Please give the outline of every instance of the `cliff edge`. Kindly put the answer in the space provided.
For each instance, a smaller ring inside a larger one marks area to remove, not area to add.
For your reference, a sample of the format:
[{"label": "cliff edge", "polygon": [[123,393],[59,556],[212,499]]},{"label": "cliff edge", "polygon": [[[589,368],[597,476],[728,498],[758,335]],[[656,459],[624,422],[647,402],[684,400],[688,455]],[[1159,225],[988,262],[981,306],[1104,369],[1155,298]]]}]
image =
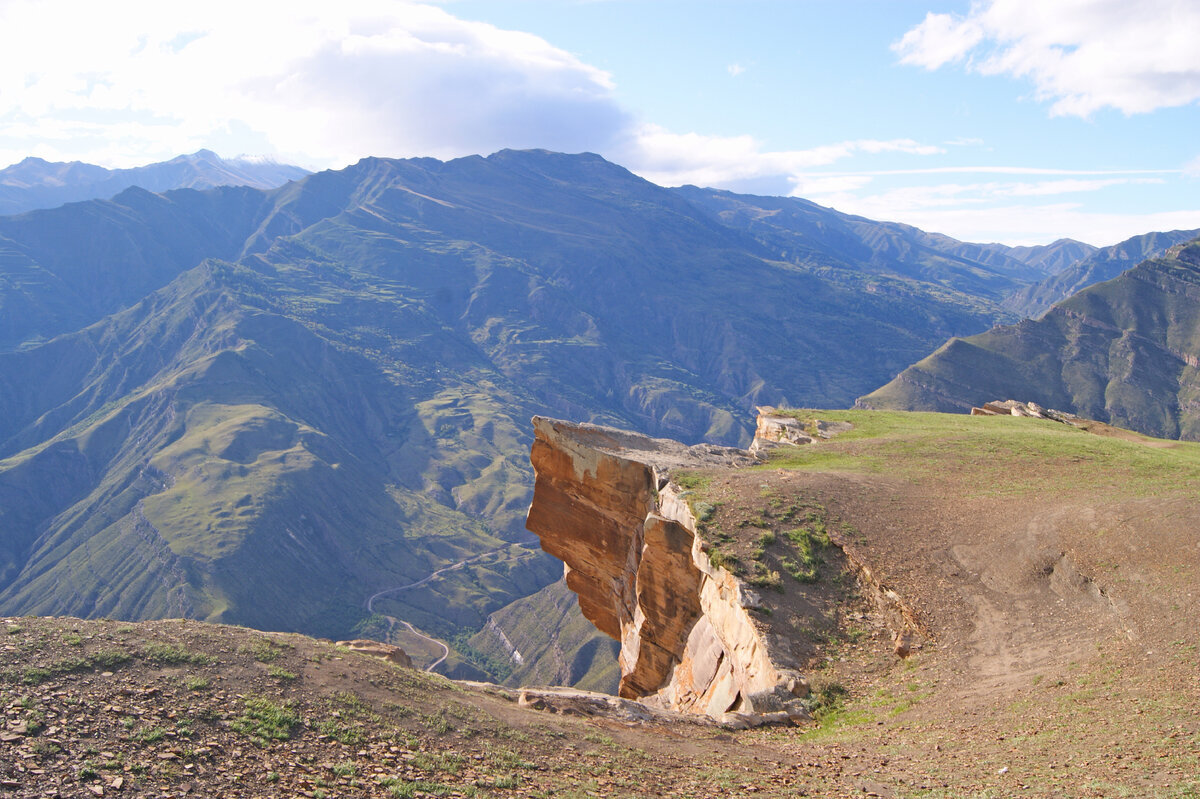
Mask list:
[{"label": "cliff edge", "polygon": [[536,474],[535,491],[526,526],[540,537],[543,549],[566,562],[567,584],[578,596],[582,613],[602,631],[620,641],[620,696],[681,712],[704,714],[730,722],[785,721],[809,716],[799,699],[809,692],[796,660],[774,642],[751,612],[761,608],[761,597],[727,569],[712,563],[684,491],[670,479],[673,472],[687,469],[746,466],[757,462],[756,456],[744,450],[708,445],[692,446],[604,427],[535,417],[531,458]]}]

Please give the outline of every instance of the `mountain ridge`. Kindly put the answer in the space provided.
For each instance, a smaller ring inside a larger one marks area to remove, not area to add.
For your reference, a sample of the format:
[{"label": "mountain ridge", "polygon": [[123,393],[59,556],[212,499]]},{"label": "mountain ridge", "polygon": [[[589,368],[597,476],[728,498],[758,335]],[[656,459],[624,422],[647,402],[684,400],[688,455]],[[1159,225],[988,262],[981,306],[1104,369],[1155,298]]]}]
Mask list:
[{"label": "mountain ridge", "polygon": [[222,186],[246,186],[263,189],[274,188],[310,174],[307,170],[275,161],[240,158],[224,159],[210,150],[203,149],[188,155],[181,155],[167,161],[132,168],[112,169],[81,162],[50,162],[32,156],[0,170],[0,216],[60,206],[65,203],[110,198],[133,186],[157,193],[179,188],[206,189]]},{"label": "mountain ridge", "polygon": [[1158,257],[1175,245],[1200,235],[1200,229],[1149,233],[1136,236],[1109,247],[1096,249],[1043,280],[1018,290],[1002,301],[1002,307],[1028,318],[1037,318],[1043,315],[1051,306],[1091,285],[1114,278],[1147,258]]},{"label": "mountain ridge", "polygon": [[961,411],[999,397],[1016,397],[1159,437],[1193,439],[1200,437],[1200,419],[1195,410],[1200,344],[1195,331],[1200,328],[1195,302],[1200,296],[1200,239],[1172,246],[1163,257],[1147,260],[1107,282],[1094,284],[1052,307],[1040,320],[1025,320],[1014,326],[1001,326],[973,337],[951,339],[932,354],[900,373],[894,380],[857,401],[861,407]]}]

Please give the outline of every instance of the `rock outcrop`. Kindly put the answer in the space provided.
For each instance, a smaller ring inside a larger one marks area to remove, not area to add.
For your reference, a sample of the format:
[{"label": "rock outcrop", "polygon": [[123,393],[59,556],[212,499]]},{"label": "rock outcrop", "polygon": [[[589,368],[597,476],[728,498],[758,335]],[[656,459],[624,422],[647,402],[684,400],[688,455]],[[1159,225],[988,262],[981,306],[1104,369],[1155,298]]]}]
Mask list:
[{"label": "rock outcrop", "polygon": [[851,428],[848,422],[811,419],[807,423],[793,415],[771,406],[756,406],[757,418],[755,435],[750,448],[751,452],[756,453],[782,445],[798,446],[808,444],[820,439],[828,439]]},{"label": "rock outcrop", "polygon": [[974,416],[992,416],[996,415],[1025,417],[1046,419],[1076,426],[1082,420],[1077,415],[1043,407],[1035,402],[1024,402],[1011,400],[987,402],[980,407],[971,407],[970,414]]},{"label": "rock outcrop", "polygon": [[789,655],[773,646],[749,613],[761,600],[727,569],[711,565],[697,532],[697,519],[669,475],[674,469],[751,465],[757,457],[743,450],[707,445],[690,446],[609,428],[535,417],[531,458],[536,474],[535,491],[526,526],[540,537],[543,549],[566,562],[567,585],[578,594],[582,613],[602,631],[621,642],[619,696],[674,711],[712,716],[735,726],[808,717],[799,700],[809,689]]},{"label": "rock outcrop", "polygon": [[352,639],[354,640],[338,641],[336,645],[359,653],[376,657],[399,666],[407,668],[413,668],[413,664],[409,656],[401,647],[368,639]]}]

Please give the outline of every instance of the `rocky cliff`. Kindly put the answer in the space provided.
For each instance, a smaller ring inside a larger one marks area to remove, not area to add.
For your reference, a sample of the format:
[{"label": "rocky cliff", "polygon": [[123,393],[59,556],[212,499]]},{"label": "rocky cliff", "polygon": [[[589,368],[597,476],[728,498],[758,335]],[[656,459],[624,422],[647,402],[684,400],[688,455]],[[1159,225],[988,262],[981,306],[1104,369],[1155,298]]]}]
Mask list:
[{"label": "rocky cliff", "polygon": [[711,563],[694,512],[670,475],[676,470],[753,464],[756,457],[746,451],[709,445],[692,446],[608,428],[536,417],[531,459],[536,473],[535,491],[526,526],[541,537],[543,549],[566,562],[567,584],[577,594],[583,614],[601,630],[621,642],[619,695],[662,707],[734,721],[784,720],[807,716],[799,700],[809,689],[797,668],[799,663],[751,616],[762,600],[729,570]]}]

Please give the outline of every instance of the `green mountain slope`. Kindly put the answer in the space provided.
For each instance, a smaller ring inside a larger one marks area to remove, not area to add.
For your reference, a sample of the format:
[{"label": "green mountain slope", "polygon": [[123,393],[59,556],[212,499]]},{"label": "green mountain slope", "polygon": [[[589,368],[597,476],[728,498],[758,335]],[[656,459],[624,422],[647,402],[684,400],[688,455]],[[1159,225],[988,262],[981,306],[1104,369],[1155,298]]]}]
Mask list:
[{"label": "green mountain slope", "polygon": [[[365,360],[330,344],[300,324],[254,304],[254,277],[215,263],[190,271],[148,300],[77,334],[0,359],[8,406],[41,408],[67,396],[51,413],[14,415],[5,429],[4,460],[0,462],[0,527],[4,532],[2,604],[41,614],[126,617],[189,616],[268,628],[344,632],[360,618],[363,598],[381,584],[408,582],[452,561],[504,544],[475,521],[388,482],[386,443],[420,424],[417,408]],[[515,595],[527,594],[554,576],[535,571]],[[498,592],[479,616],[505,602]]]},{"label": "green mountain slope", "polygon": [[961,411],[997,398],[1019,398],[1160,437],[1200,439],[1200,301],[1200,239],[1172,248],[1164,258],[1147,261],[1112,280],[1091,287],[1056,305],[1040,320],[999,327],[980,335],[951,340],[884,386],[858,400],[862,407],[919,410]]},{"label": "green mountain slope", "polygon": [[237,258],[267,208],[268,194],[242,187],[205,191],[183,190],[160,195],[132,187],[109,201],[92,201],[0,219],[0,352],[28,346],[74,331],[135,303],[208,257]]},{"label": "green mountain slope", "polygon": [[1115,245],[1094,251],[1041,281],[1017,290],[1002,302],[1003,307],[1025,318],[1038,318],[1054,304],[1091,285],[1111,279],[1148,258],[1159,257],[1171,247],[1200,235],[1200,230],[1150,233],[1134,237]]}]

